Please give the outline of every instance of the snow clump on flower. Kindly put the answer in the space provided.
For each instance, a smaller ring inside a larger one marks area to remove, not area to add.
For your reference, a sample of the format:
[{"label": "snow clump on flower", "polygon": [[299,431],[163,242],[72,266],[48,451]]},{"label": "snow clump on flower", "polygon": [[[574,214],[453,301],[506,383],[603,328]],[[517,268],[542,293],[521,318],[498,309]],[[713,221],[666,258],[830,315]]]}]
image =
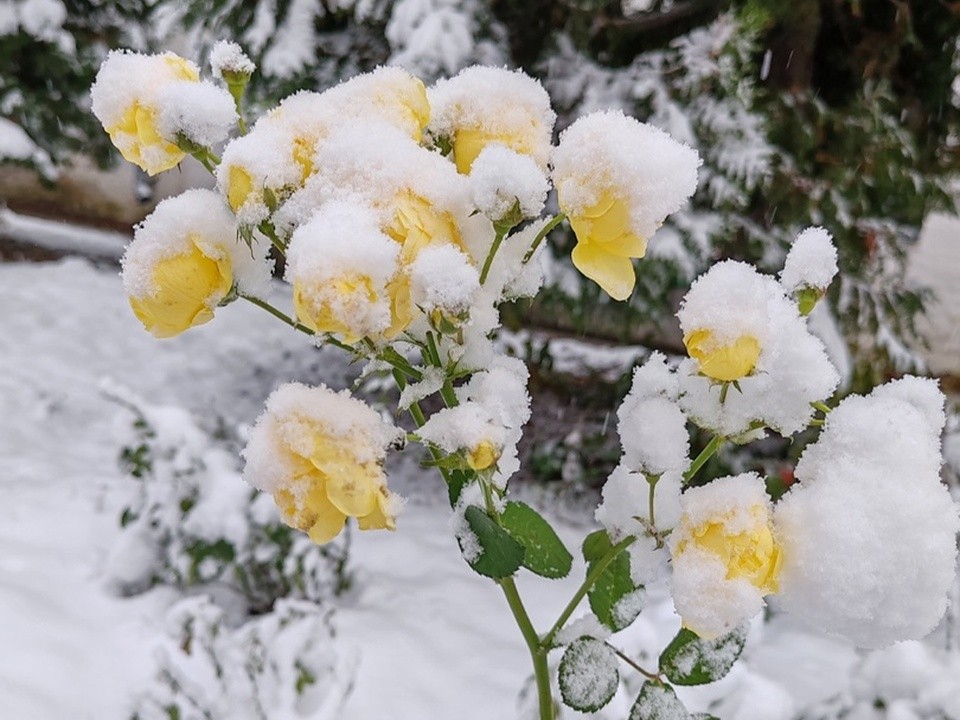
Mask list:
[{"label": "snow clump on flower", "polygon": [[188,141],[202,147],[210,147],[226,139],[237,118],[235,103],[229,92],[209,81],[178,81],[165,84],[158,93],[158,102],[160,109],[157,120],[157,128],[163,136],[176,138],[181,135]]},{"label": "snow clump on flower", "polygon": [[252,75],[256,68],[254,64],[238,44],[232,41],[220,40],[214,44],[210,52],[209,61],[212,73],[217,79],[225,79],[231,75]]},{"label": "snow clump on flower", "polygon": [[[91,90],[92,110],[110,137],[111,141],[126,160],[137,165],[151,176],[174,167],[186,157],[186,152],[178,147],[175,135],[164,133],[158,123],[163,107],[162,90],[172,83],[199,81],[199,70],[194,63],[169,52],[155,55],[147,55],[126,51],[111,51],[101,66]],[[166,102],[176,102],[178,98],[166,96]]]},{"label": "snow clump on flower", "polygon": [[287,252],[286,280],[292,285],[295,311],[298,321],[317,333],[336,333],[346,344],[352,344],[363,338],[376,339],[389,334],[394,322],[393,309],[397,287],[393,280],[397,271],[398,245],[379,230],[376,214],[364,207],[335,201],[322,206],[310,220],[293,232]]},{"label": "snow clump on flower", "polygon": [[561,211],[567,215],[578,241],[570,257],[578,270],[596,283],[615,300],[626,300],[635,286],[635,274],[631,259],[644,257],[648,240],[670,214],[678,210],[696,190],[700,158],[695,150],[678,142],[661,130],[615,110],[590,114],[579,119],[564,131],[552,157],[553,175]]},{"label": "snow clump on flower", "polygon": [[455,246],[443,244],[428,247],[420,252],[410,269],[410,289],[412,302],[426,312],[428,316],[437,311],[448,319],[455,318],[468,312],[479,289],[479,277],[476,269],[465,254]]},{"label": "snow clump on flower", "polygon": [[622,463],[632,470],[655,476],[668,472],[683,473],[689,465],[689,436],[686,426],[686,417],[676,402],[678,389],[675,377],[669,372],[662,354],[653,353],[647,363],[635,371],[632,386],[617,412],[618,420],[618,431],[623,449]]},{"label": "snow clump on flower", "polygon": [[806,287],[824,290],[829,286],[838,271],[837,252],[829,232],[821,227],[811,227],[802,231],[795,239],[788,253],[780,278],[781,283],[787,291],[793,292]]},{"label": "snow clump on flower", "polygon": [[387,448],[401,436],[395,427],[386,424],[374,410],[345,391],[337,393],[322,385],[311,389],[295,382],[280,387],[267,400],[265,410],[251,431],[249,442],[243,453],[246,461],[243,477],[254,487],[272,494],[285,523],[307,533],[318,544],[327,543],[340,533],[348,517],[356,517],[361,530],[393,528],[402,501],[387,489],[383,465]]},{"label": "snow clump on flower", "polygon": [[782,552],[773,527],[772,509],[763,480],[755,472],[717,479],[707,485],[689,489],[682,495],[680,520],[670,537],[673,573],[672,588],[675,606],[685,626],[706,640],[726,634],[758,613],[764,605],[764,597],[778,591]]},{"label": "snow clump on flower", "polygon": [[[744,436],[756,421],[784,434],[792,434],[807,426],[814,413],[810,403],[822,401],[831,395],[840,379],[829,360],[822,342],[810,333],[796,306],[774,279],[741,262],[727,261],[716,264],[696,280],[683,301],[678,316],[690,357],[680,364],[678,371],[681,388],[680,405],[697,424],[726,437]],[[736,387],[728,392],[718,384],[736,383]]]},{"label": "snow clump on flower", "polygon": [[427,131],[438,141],[444,140],[449,143],[453,160],[459,173],[467,174],[484,148],[495,143],[532,158],[541,169],[546,169],[550,154],[553,128],[556,118],[548,95],[539,81],[519,71],[491,67],[473,66],[463,70],[454,77],[438,81],[428,92],[432,116]]},{"label": "snow clump on flower", "polygon": [[661,536],[674,528],[680,516],[680,507],[682,476],[678,473],[666,473],[655,482],[654,503],[654,523],[649,522],[648,511],[651,488],[651,480],[640,473],[631,471],[621,464],[609,476],[602,489],[602,500],[595,513],[595,518],[606,530],[612,542],[617,543],[629,536],[636,536],[635,541],[626,548],[630,559],[631,578],[636,586],[647,584],[659,578],[665,571],[669,555]]},{"label": "snow clump on flower", "polygon": [[478,210],[495,223],[501,223],[512,227],[523,219],[537,217],[543,210],[549,188],[548,180],[538,165],[528,156],[522,155],[502,145],[492,144],[485,147],[474,162],[469,176],[473,199]]},{"label": "snow clump on flower", "polygon": [[932,379],[906,378],[875,389],[869,396],[850,396],[828,415],[821,438],[806,449],[795,471],[798,482],[780,502],[775,516],[784,547],[781,604],[786,611],[864,647],[882,647],[901,640],[918,639],[933,629],[945,611],[956,564],[956,535],[960,527],[957,508],[940,478],[940,435],[944,423],[943,396]]},{"label": "snow clump on flower", "polygon": [[216,193],[210,190],[194,189],[164,201],[135,229],[134,240],[128,247],[122,261],[123,285],[135,314],[148,330],[157,337],[170,337],[213,319],[214,310],[226,297],[235,283],[242,293],[260,296],[268,282],[273,267],[266,257],[267,248],[256,243],[251,249],[237,241],[235,220]]}]

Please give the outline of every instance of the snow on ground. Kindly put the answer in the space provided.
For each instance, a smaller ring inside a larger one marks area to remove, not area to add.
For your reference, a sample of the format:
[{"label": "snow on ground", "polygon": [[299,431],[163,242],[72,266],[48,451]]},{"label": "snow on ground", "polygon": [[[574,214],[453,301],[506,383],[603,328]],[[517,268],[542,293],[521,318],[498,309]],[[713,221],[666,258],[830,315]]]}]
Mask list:
[{"label": "snow on ground", "polygon": [[[0,264],[0,649],[0,717],[16,720],[125,720],[132,694],[143,689],[154,668],[152,650],[165,611],[178,595],[162,588],[131,599],[114,598],[106,591],[102,565],[116,533],[117,446],[112,424],[122,412],[97,389],[104,377],[129,388],[152,404],[178,404],[212,419],[219,415],[229,423],[251,422],[275,384],[296,379],[344,387],[349,371],[337,353],[317,350],[257,308],[238,303],[218,311],[215,321],[171,340],[157,341],[140,328],[126,304],[116,274],[76,259],[46,264]],[[449,531],[449,515],[436,478],[409,458],[394,465],[391,486],[412,498],[394,533],[356,533],[351,547],[352,590],[338,600],[334,621],[339,642],[358,659],[354,688],[341,715],[343,720],[449,718],[464,720],[518,717],[518,692],[530,674],[526,650],[496,586],[475,576],[464,564]],[[804,706],[843,691],[858,657],[848,646],[814,636],[779,616],[771,624],[755,623],[743,662],[721,683],[680,693],[697,710],[726,695],[728,700],[713,711],[724,720],[787,720]],[[679,626],[668,599],[655,593],[647,612],[615,641],[649,666]],[[546,581],[522,574],[518,582],[537,628],[547,627],[584,574],[580,563],[565,581]],[[637,689],[619,693],[609,717],[625,717]],[[585,531],[560,522],[558,530],[572,548]]]}]

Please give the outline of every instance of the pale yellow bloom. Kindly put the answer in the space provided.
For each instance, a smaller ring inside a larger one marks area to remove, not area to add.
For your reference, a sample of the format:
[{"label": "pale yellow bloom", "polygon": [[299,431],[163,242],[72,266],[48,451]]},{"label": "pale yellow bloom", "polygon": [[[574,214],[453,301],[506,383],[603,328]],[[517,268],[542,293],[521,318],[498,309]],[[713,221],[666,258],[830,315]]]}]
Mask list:
[{"label": "pale yellow bloom", "polygon": [[748,376],[753,372],[761,351],[760,342],[752,335],[741,335],[731,342],[721,343],[715,340],[713,332],[708,329],[697,329],[684,336],[684,342],[690,356],[698,361],[700,373],[715,380],[726,382],[736,381]]},{"label": "pale yellow bloom", "polygon": [[558,196],[561,210],[566,213],[578,241],[570,257],[579,271],[596,283],[615,300],[625,300],[632,294],[636,279],[634,268],[631,259],[644,257],[647,240],[631,231],[630,208],[625,199],[612,190],[603,191],[594,204],[579,210],[568,208],[561,185]]},{"label": "pale yellow bloom", "polygon": [[336,293],[336,307],[330,302],[317,303],[313,299],[319,294],[306,291],[303,282],[294,282],[293,287],[293,298],[296,315],[300,322],[317,333],[334,333],[340,335],[345,343],[352,344],[361,339],[364,335],[351,321],[353,314],[348,310],[353,306],[376,303],[378,298],[371,279],[363,275],[349,275],[327,283]]},{"label": "pale yellow bloom", "polygon": [[516,128],[509,132],[493,132],[480,128],[466,127],[456,130],[451,142],[454,161],[458,171],[462,174],[468,174],[475,160],[480,154],[484,148],[491,144],[501,144],[522,155],[533,155],[536,149],[536,143],[538,136],[538,129],[535,123],[531,119],[529,128]]},{"label": "pale yellow bloom", "polygon": [[[356,428],[349,432],[335,432],[332,427],[314,417],[295,416],[283,418],[275,417],[257,426],[256,431],[270,434],[267,442],[282,454],[282,465],[288,474],[275,484],[272,493],[285,523],[308,534],[311,540],[319,544],[330,542],[342,531],[348,517],[357,518],[360,530],[383,529],[395,530],[395,501],[386,486],[385,474],[376,449],[370,444],[376,440]],[[252,438],[247,453],[249,462],[251,448],[264,437]],[[356,412],[353,408],[343,408],[343,412]],[[332,423],[342,422],[343,418],[338,416]],[[348,398],[347,402],[360,404]]]},{"label": "pale yellow bloom", "polygon": [[205,323],[213,318],[214,308],[229,292],[233,283],[232,267],[229,257],[212,258],[203,251],[195,238],[191,237],[190,250],[157,261],[151,271],[154,291],[141,297],[130,297],[129,302],[136,316],[150,333],[159,338],[173,337],[191,327]]},{"label": "pale yellow bloom", "polygon": [[719,479],[705,486],[694,488],[685,493],[681,502],[682,511],[680,519],[670,536],[673,571],[672,589],[676,608],[685,626],[703,638],[711,639],[731,630],[754,615],[763,605],[763,598],[779,591],[783,550],[775,530],[771,506],[760,476],[749,474]]},{"label": "pale yellow bloom", "polygon": [[775,593],[779,590],[779,577],[782,561],[782,552],[771,531],[770,516],[767,508],[757,506],[750,510],[755,523],[749,528],[740,532],[731,532],[722,519],[705,523],[688,531],[691,537],[680,542],[675,553],[681,554],[687,549],[687,543],[694,544],[718,557],[727,569],[726,579],[745,579],[764,595]]},{"label": "pale yellow bloom", "polygon": [[[139,166],[151,176],[172,168],[180,163],[186,155],[171,139],[162,137],[157,126],[158,108],[152,104],[149,96],[145,93],[143,97],[133,100],[115,123],[105,127],[110,139],[125,159]],[[170,53],[152,57],[155,63],[162,63],[163,71],[156,77],[144,78],[144,82],[151,92],[155,92],[157,82],[188,81],[199,82],[199,75],[194,65],[188,61]]]},{"label": "pale yellow bloom", "polygon": [[426,199],[410,191],[402,191],[396,198],[392,220],[382,231],[402,246],[401,260],[406,263],[412,262],[422,250],[429,246],[441,244],[452,244],[463,251],[463,242],[455,219],[450,213],[439,209]]},{"label": "pale yellow bloom", "polygon": [[467,463],[470,468],[476,471],[479,471],[487,469],[496,463],[499,458],[500,452],[496,445],[488,440],[483,440],[473,448],[467,452]]}]

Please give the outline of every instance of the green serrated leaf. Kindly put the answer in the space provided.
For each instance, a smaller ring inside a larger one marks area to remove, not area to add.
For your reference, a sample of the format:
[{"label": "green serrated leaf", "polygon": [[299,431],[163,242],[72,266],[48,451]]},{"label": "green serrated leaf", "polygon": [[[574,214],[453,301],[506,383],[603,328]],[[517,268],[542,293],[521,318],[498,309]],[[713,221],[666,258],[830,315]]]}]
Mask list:
[{"label": "green serrated leaf", "polygon": [[[642,608],[642,597],[637,597],[637,593],[642,593],[644,588],[635,586],[630,575],[629,555],[622,551],[605,569],[588,593],[588,601],[593,612],[604,625],[615,631],[625,628],[634,621]],[[590,561],[588,565],[588,573],[592,571],[596,561]]]},{"label": "green serrated leaf", "polygon": [[619,685],[619,674],[616,656],[612,648],[605,643],[591,637],[581,637],[573,642],[567,647],[559,666],[558,679],[562,699],[566,705],[580,712],[595,712],[607,704],[613,697]]},{"label": "green serrated leaf", "polygon": [[465,517],[471,529],[476,536],[483,551],[479,557],[469,564],[476,572],[487,577],[498,578],[508,577],[518,570],[523,561],[524,549],[513,537],[480,508],[475,506],[469,506],[465,512]]},{"label": "green serrated leaf", "polygon": [[659,662],[660,671],[673,683],[679,685],[699,685],[716,681],[724,677],[730,670],[742,651],[746,640],[748,625],[743,625],[724,636],[711,640],[705,640],[683,627],[661,654]]},{"label": "green serrated leaf", "polygon": [[543,577],[554,579],[566,577],[572,568],[572,556],[548,522],[530,506],[520,502],[508,502],[502,516],[503,526],[512,537],[524,547],[523,566],[532,572]]},{"label": "green serrated leaf", "polygon": [[692,716],[676,695],[672,687],[648,680],[643,686],[639,695],[631,710],[628,720],[692,720]]},{"label": "green serrated leaf", "polygon": [[451,508],[455,507],[463,490],[469,483],[470,478],[467,473],[461,470],[454,470],[449,473],[450,481],[448,485],[448,496]]},{"label": "green serrated leaf", "polygon": [[609,551],[612,547],[609,537],[604,529],[600,529],[589,534],[585,539],[582,546],[582,551],[585,561],[590,562],[597,560]]}]

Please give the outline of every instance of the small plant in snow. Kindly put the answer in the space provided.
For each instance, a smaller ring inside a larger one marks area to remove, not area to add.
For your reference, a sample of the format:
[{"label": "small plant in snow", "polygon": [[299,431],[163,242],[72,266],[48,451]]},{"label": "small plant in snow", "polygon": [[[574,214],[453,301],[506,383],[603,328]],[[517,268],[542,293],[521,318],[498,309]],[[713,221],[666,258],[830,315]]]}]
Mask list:
[{"label": "small plant in snow", "polygon": [[[271,395],[244,452],[246,481],[272,496],[284,521],[318,543],[332,542],[354,518],[360,530],[395,529],[403,503],[388,487],[384,458],[407,443],[420,443],[449,491],[454,533],[467,565],[499,586],[530,652],[541,720],[557,717],[548,656],[559,652],[559,699],[578,711],[598,711],[617,693],[622,666],[644,678],[629,719],[690,718],[673,687],[715,682],[732,668],[746,640],[744,626],[775,596],[781,608],[862,646],[876,647],[927,634],[943,616],[954,573],[959,513],[939,477],[944,398],[933,381],[909,377],[830,406],[840,378],[806,319],[836,273],[836,252],[825,229],[808,230],[798,238],[779,280],[741,262],[717,263],[693,283],[678,314],[688,357],[673,366],[656,353],[639,368],[618,414],[622,457],[604,485],[596,530],[581,545],[587,574],[551,627],[535,629],[514,579],[522,569],[548,579],[569,575],[574,559],[544,516],[508,495],[508,481],[520,465],[517,447],[530,412],[526,367],[493,344],[503,301],[536,295],[543,283],[542,241],[566,222],[577,236],[571,259],[578,270],[615,300],[632,294],[635,263],[667,216],[679,209],[697,189],[699,155],[667,134],[619,112],[598,112],[576,120],[552,146],[555,116],[545,89],[521,72],[474,67],[430,87],[398,68],[380,68],[321,93],[298,92],[246,128],[242,91],[249,65],[229,82],[237,113],[237,137],[198,131],[223,91],[194,76],[176,81],[191,92],[164,92],[164,82],[143,83],[137,67],[193,68],[184,60],[116,53],[108,58],[93,90],[94,110],[130,158],[152,173],[178,153],[197,156],[217,178],[217,191],[192,191],[164,202],[139,227],[123,261],[124,284],[137,318],[158,338],[210,321],[219,308],[242,298],[320,344],[333,344],[374,372],[390,373],[415,428],[405,433],[349,392],[287,384]],[[812,426],[824,428],[796,467],[797,484],[774,504],[755,472],[702,483],[698,471],[726,443],[746,444],[773,432],[789,437]],[[645,587],[666,580],[684,626],[651,668],[622,652],[614,636],[643,613]],[[277,308],[264,297],[270,251],[284,258],[292,312]],[[712,439],[692,458],[690,424],[712,433]],[[561,213],[540,217],[550,183]],[[594,619],[569,622],[585,598]],[[428,416],[420,403],[436,396],[444,407]],[[220,157],[211,145],[215,137],[227,141]]]},{"label": "small plant in snow", "polygon": [[139,593],[158,583],[180,588],[221,586],[241,596],[252,613],[268,612],[279,598],[298,598],[317,601],[342,591],[349,581],[346,570],[348,544],[346,534],[339,542],[318,546],[283,523],[271,499],[251,490],[240,481],[235,452],[203,430],[189,413],[179,408],[150,406],[115,388],[107,388],[108,394],[134,414],[119,457],[121,468],[129,478],[128,491],[119,513],[121,532],[109,559],[107,573],[118,591],[125,594]]},{"label": "small plant in snow", "polygon": [[335,720],[351,688],[353,662],[336,644],[328,613],[313,603],[281,599],[274,611],[234,629],[225,622],[223,611],[204,596],[181,600],[168,611],[165,636],[157,649],[159,670],[152,686],[139,697],[129,720],[267,720],[280,717],[308,717],[318,720]]}]

